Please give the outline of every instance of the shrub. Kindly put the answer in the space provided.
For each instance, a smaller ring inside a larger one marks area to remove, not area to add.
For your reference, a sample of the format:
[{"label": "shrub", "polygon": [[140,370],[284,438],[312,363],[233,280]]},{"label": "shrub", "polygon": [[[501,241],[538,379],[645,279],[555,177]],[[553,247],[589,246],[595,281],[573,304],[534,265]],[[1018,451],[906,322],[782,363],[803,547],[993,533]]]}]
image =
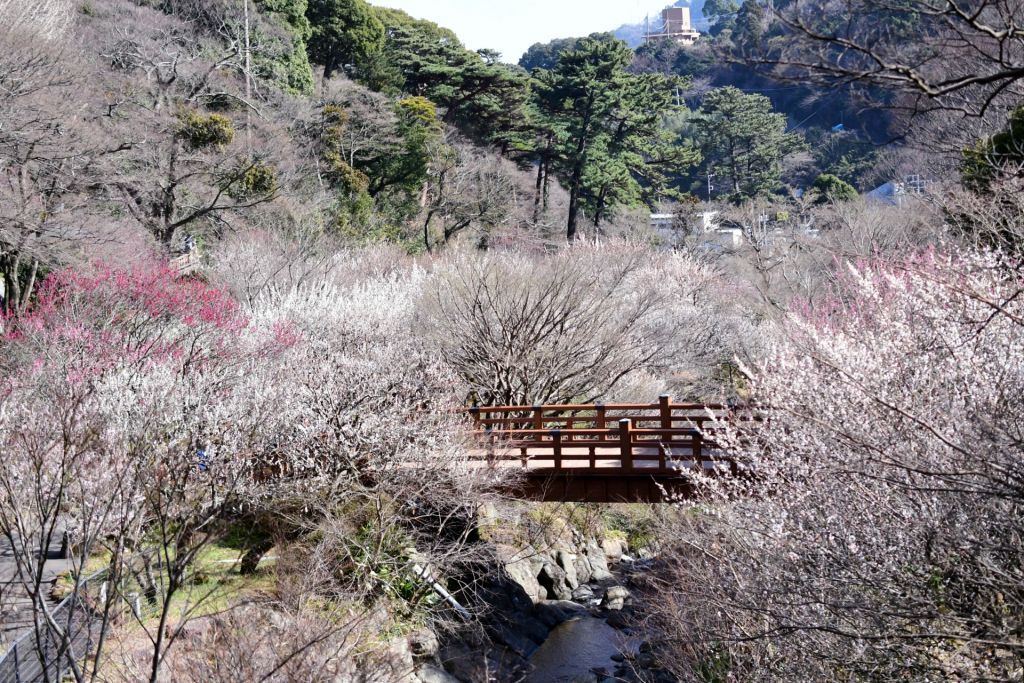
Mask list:
[{"label": "shrub", "polygon": [[212,147],[219,149],[228,145],[234,140],[235,130],[230,119],[220,114],[203,115],[193,111],[187,111],[179,116],[179,124],[176,133],[178,139],[183,141],[186,146],[194,150],[198,150]]},{"label": "shrub", "polygon": [[848,183],[834,175],[828,174],[821,174],[815,180],[813,184],[812,189],[818,194],[817,203],[850,201],[855,199],[859,196],[855,188]]},{"label": "shrub", "polygon": [[270,195],[276,192],[278,188],[277,176],[274,167],[259,161],[252,161],[239,179],[229,187],[228,194],[234,199],[240,201],[256,197]]}]

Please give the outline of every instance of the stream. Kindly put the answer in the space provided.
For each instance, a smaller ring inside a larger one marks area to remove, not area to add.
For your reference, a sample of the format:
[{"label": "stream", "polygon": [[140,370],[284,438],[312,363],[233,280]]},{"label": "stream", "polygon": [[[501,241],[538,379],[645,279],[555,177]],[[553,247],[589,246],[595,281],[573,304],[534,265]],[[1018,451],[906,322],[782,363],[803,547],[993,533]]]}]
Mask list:
[{"label": "stream", "polygon": [[553,630],[545,641],[532,655],[529,660],[534,669],[523,683],[569,683],[578,678],[582,680],[596,668],[602,668],[610,675],[617,664],[611,656],[627,649],[632,650],[636,645],[628,636],[608,625],[603,617],[584,615],[561,623]]}]

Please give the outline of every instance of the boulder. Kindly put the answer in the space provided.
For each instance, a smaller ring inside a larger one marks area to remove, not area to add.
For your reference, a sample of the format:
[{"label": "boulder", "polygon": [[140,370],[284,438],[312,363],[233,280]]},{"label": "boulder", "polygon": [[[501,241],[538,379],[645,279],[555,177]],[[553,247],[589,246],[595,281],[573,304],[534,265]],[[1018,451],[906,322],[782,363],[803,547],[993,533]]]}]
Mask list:
[{"label": "boulder", "polygon": [[383,654],[383,658],[380,664],[389,674],[391,679],[401,683],[416,683],[416,678],[411,672],[415,671],[412,653],[408,643],[404,638],[396,638],[388,642],[387,647]]},{"label": "boulder", "polygon": [[594,581],[604,581],[614,578],[608,567],[607,559],[603,550],[594,543],[590,543],[587,547],[586,551],[588,560],[592,571],[590,579]]},{"label": "boulder", "polygon": [[520,552],[508,546],[500,545],[495,547],[500,560],[503,564],[506,574],[523,589],[526,594],[535,602],[547,597],[547,591],[542,592],[542,587],[538,580],[540,572],[544,565],[544,559],[528,549],[524,552]]},{"label": "boulder", "polygon": [[559,550],[556,554],[556,559],[558,566],[565,572],[565,581],[569,589],[576,589],[580,584],[576,564],[577,560],[576,555],[564,550]]},{"label": "boulder", "polygon": [[526,657],[540,644],[547,638],[550,629],[542,620],[532,615],[513,614],[507,615],[500,622],[487,624],[485,628],[494,641],[504,643],[522,656]]},{"label": "boulder", "polygon": [[517,629],[517,625],[510,624],[494,629],[491,634],[499,641],[520,657],[526,659],[535,651],[539,643],[529,638]]},{"label": "boulder", "polygon": [[579,584],[582,585],[592,580],[592,569],[589,561],[586,555],[575,555],[575,567],[577,579]]},{"label": "boulder", "polygon": [[563,600],[554,600],[552,601],[544,601],[536,605],[535,612],[537,618],[549,628],[551,628],[578,615],[588,613],[585,607],[575,602]]},{"label": "boulder", "polygon": [[615,610],[609,611],[608,615],[605,621],[611,627],[629,634],[632,623],[632,612],[630,607],[626,606],[619,610]]},{"label": "boulder", "polygon": [[441,655],[445,670],[460,681],[471,682],[490,680],[502,681],[521,680],[522,674],[529,666],[526,660],[508,649],[500,647],[484,647],[481,642],[477,647],[466,643],[454,643],[443,648]]},{"label": "boulder", "polygon": [[539,585],[544,588],[549,599],[567,600],[571,599],[571,589],[567,584],[565,571],[555,563],[546,563],[542,566],[537,578]]},{"label": "boulder", "polygon": [[622,557],[627,548],[627,543],[624,539],[612,538],[605,538],[602,542],[601,547],[608,562],[613,563],[618,563]]},{"label": "boulder", "polygon": [[584,584],[573,590],[572,595],[573,600],[582,602],[586,602],[594,598],[595,594],[593,590],[589,586]]},{"label": "boulder", "polygon": [[424,628],[412,632],[407,637],[410,649],[414,657],[420,659],[436,657],[440,647],[438,639],[434,632],[428,629]]},{"label": "boulder", "polygon": [[610,610],[622,610],[626,600],[630,597],[630,593],[625,587],[616,585],[608,588],[601,603],[604,608]]}]

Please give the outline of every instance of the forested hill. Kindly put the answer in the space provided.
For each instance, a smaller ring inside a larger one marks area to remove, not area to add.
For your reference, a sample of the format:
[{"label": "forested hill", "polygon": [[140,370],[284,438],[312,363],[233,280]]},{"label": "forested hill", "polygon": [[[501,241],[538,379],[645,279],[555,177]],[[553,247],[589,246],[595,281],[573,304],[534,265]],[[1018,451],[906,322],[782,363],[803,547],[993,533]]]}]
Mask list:
[{"label": "forested hill", "polygon": [[[13,292],[21,278],[31,282],[34,264],[65,261],[86,242],[68,231],[88,229],[95,245],[111,244],[111,235],[170,252],[251,226],[302,226],[357,241],[391,241],[411,250],[431,250],[466,236],[482,247],[496,240],[550,239],[583,231],[612,229],[626,210],[687,198],[699,178],[696,165],[714,149],[702,150],[702,134],[675,96],[686,80],[660,73],[634,73],[635,52],[608,35],[581,39],[545,69],[529,71],[502,63],[493,51],[469,51],[449,29],[359,0],[87,0],[76,6],[63,41],[42,42],[30,36],[0,57],[7,75],[31,71],[39,86],[6,92],[4,107],[14,124],[4,136],[4,157],[34,179],[27,197],[12,200],[19,229],[47,238],[13,239],[4,257]],[[781,159],[792,144],[759,150],[757,159],[728,159],[729,166],[755,169],[757,176],[729,180],[735,197],[784,190]],[[764,115],[745,134],[782,135],[783,121]],[[771,113],[734,93],[732,99],[754,112]]]},{"label": "forested hill", "polygon": [[[38,265],[69,260],[86,245],[137,243],[170,252],[248,227],[315,230],[358,242],[389,241],[411,251],[434,250],[462,238],[482,247],[503,241],[543,240],[630,228],[629,215],[675,202],[709,199],[740,203],[755,197],[780,202],[824,177],[830,196],[852,196],[883,178],[863,133],[832,133],[830,127],[844,121],[854,130],[865,120],[842,94],[823,96],[784,84],[767,89],[762,76],[715,59],[721,50],[772,43],[778,31],[753,0],[738,8],[718,0],[702,10],[713,19],[709,36],[690,49],[664,43],[633,50],[607,33],[533,47],[519,67],[502,63],[492,50],[470,51],[447,28],[360,0],[82,0],[50,0],[73,17],[59,41],[12,33],[0,61],[0,77],[13,85],[0,93],[6,126],[0,138],[5,166],[29,180],[4,205],[4,219],[18,230],[4,241],[2,269],[17,302],[20,281],[32,282]],[[772,90],[770,100],[750,90]]]}]

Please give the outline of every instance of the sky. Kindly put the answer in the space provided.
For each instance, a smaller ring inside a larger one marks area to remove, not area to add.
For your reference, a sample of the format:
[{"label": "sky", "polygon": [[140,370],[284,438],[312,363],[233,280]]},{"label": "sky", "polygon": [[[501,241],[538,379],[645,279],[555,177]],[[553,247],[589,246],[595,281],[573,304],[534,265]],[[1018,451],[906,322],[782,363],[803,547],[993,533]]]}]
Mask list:
[{"label": "sky", "polygon": [[473,49],[492,48],[501,52],[505,61],[515,63],[531,44],[563,37],[581,36],[598,31],[611,31],[626,23],[638,23],[649,13],[654,17],[672,0],[507,0],[503,2],[493,2],[489,0],[371,0],[372,4],[402,9],[414,17],[426,19],[453,30],[467,47]]}]

